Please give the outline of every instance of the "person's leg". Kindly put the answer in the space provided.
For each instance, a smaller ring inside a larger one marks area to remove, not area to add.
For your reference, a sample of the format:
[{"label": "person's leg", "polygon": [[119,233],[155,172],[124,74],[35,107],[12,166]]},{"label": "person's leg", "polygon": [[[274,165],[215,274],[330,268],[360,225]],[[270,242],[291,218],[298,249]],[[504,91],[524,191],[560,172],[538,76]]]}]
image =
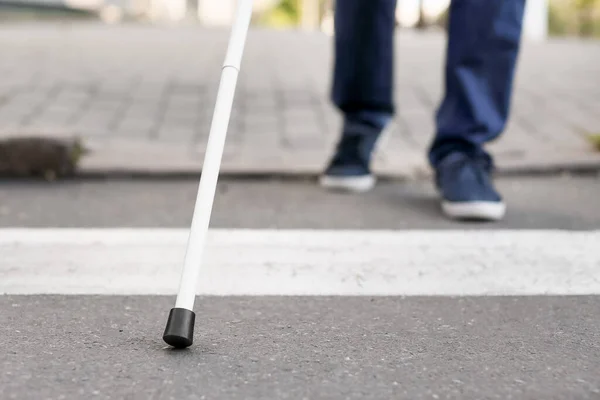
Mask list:
[{"label": "person's leg", "polygon": [[343,129],[336,151],[321,181],[323,186],[361,191],[370,189],[375,182],[370,172],[371,155],[380,134],[394,114],[393,92],[394,64],[393,40],[394,36],[396,0],[337,0],[334,17],[335,29],[335,59],[333,72],[332,101],[343,115]]},{"label": "person's leg", "polygon": [[445,76],[445,94],[436,115],[437,131],[429,152],[429,159],[436,172],[436,181],[444,199],[444,210],[452,217],[480,217],[488,219],[500,219],[504,214],[504,203],[493,187],[490,176],[493,170],[493,160],[482,146],[498,137],[504,129],[508,118],[514,77],[520,46],[525,0],[452,0],[450,8],[449,31]]}]

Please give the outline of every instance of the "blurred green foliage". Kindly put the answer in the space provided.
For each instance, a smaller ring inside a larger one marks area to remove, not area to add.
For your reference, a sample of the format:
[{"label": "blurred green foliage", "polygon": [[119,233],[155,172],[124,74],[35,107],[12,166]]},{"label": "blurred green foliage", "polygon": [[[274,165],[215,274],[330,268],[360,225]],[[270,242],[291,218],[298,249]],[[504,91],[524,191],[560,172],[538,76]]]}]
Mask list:
[{"label": "blurred green foliage", "polygon": [[292,26],[295,26],[299,24],[301,16],[301,0],[281,0],[278,4],[260,16],[257,22],[258,24],[270,27],[277,28]]},{"label": "blurred green foliage", "polygon": [[0,3],[0,22],[5,23],[28,21],[61,21],[84,20],[97,20],[97,15],[92,12],[70,8],[66,6],[44,6],[14,3],[6,3]]},{"label": "blurred green foliage", "polygon": [[[550,36],[570,36],[591,37],[600,38],[600,0],[549,0],[548,30]],[[436,19],[435,24],[445,28],[448,20],[448,9]]]},{"label": "blurred green foliage", "polygon": [[596,150],[600,151],[600,133],[596,134],[590,134],[588,135],[588,139],[593,146],[594,146]]},{"label": "blurred green foliage", "polygon": [[550,0],[549,15],[549,34],[555,36],[565,36],[600,37],[600,0]]},{"label": "blurred green foliage", "polygon": [[[256,20],[257,24],[273,28],[282,28],[295,27],[301,25],[302,15],[302,8],[305,0],[279,0],[275,6],[265,12],[261,13]],[[333,0],[318,0],[318,18],[323,18],[327,11],[327,10],[331,8],[330,4],[333,4]]]},{"label": "blurred green foliage", "polygon": [[[600,38],[600,0],[549,0],[548,28],[550,36],[569,36],[592,37]],[[300,22],[301,16],[302,0],[281,0],[278,4],[266,12],[262,14],[257,22],[261,25],[276,28],[282,27],[297,26]],[[448,14],[447,10],[440,15],[432,23],[439,26],[445,27],[447,23]]]}]

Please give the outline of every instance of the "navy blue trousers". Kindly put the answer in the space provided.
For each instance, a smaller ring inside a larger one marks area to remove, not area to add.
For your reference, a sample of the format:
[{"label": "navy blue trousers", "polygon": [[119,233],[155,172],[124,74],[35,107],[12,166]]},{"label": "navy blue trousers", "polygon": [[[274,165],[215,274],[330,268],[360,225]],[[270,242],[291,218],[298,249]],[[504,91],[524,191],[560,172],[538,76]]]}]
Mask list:
[{"label": "navy blue trousers", "polygon": [[[448,153],[457,150],[469,152],[485,152],[483,145],[499,136],[504,129],[508,118],[515,70],[520,46],[525,0],[452,0],[449,15],[449,35],[447,44],[444,86],[444,94],[436,113],[436,130],[434,139],[429,150],[429,159],[433,166]],[[347,119],[361,119],[369,125],[384,124],[396,112],[393,98],[394,80],[394,37],[396,0],[337,0],[335,11],[335,59],[333,75],[332,100]]]}]

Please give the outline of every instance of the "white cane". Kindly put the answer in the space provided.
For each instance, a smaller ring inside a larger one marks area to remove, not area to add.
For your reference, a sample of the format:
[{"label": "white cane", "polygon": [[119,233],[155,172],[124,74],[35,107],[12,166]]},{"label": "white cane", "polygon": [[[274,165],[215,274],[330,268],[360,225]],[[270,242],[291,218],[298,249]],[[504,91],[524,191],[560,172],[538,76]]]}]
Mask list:
[{"label": "white cane", "polygon": [[253,5],[253,0],[238,0],[237,8],[230,35],[228,47],[223,67],[201,175],[180,282],[179,292],[176,301],[175,308],[171,309],[163,336],[163,340],[168,344],[176,348],[184,348],[192,345],[194,332],[195,314],[193,310],[203,253],[211,216],[220,167],[241,61],[251,18]]}]

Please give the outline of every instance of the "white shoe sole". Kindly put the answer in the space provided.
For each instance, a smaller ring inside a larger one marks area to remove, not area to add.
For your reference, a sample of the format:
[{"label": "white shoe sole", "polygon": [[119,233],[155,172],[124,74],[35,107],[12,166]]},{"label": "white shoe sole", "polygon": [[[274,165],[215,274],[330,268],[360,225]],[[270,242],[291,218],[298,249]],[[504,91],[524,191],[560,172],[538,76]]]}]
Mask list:
[{"label": "white shoe sole", "polygon": [[320,177],[320,185],[326,189],[360,193],[366,192],[370,190],[375,186],[376,180],[374,176],[370,175],[355,177],[347,177],[325,176],[327,175]]},{"label": "white shoe sole", "polygon": [[450,217],[456,219],[462,219],[483,220],[496,221],[500,220],[505,216],[506,210],[506,206],[504,203],[492,202],[475,202],[461,203],[445,202],[442,202],[442,208],[445,214]]}]

